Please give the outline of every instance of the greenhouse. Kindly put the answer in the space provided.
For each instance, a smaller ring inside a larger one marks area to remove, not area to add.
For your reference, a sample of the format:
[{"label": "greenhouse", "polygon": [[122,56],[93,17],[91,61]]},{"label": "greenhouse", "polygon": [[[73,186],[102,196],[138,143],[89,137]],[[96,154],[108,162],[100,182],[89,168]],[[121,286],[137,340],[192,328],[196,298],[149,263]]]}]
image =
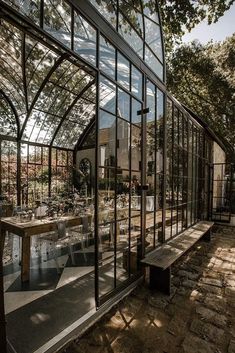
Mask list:
[{"label": "greenhouse", "polygon": [[226,146],[199,117],[182,105],[167,92],[163,36],[157,2],[147,0],[89,1],[41,0],[8,0],[0,2],[1,27],[0,134],[0,199],[1,223],[1,348],[7,340],[8,352],[27,353],[52,352],[63,345],[77,332],[82,331],[119,299],[143,279],[142,258],[153,250],[203,220],[231,221],[231,212],[228,186],[233,174],[226,164]]}]

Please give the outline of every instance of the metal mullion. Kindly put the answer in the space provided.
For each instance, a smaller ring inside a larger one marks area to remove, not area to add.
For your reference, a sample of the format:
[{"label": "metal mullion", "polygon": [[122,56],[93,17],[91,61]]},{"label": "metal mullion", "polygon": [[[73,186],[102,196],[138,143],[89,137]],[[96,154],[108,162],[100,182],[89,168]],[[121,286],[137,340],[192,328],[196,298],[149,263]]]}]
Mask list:
[{"label": "metal mullion", "polygon": [[[131,277],[131,273],[130,269],[131,261],[130,256],[131,258],[131,225],[132,217],[131,219],[132,213],[131,208],[132,198],[131,191],[131,187],[132,167],[132,151],[131,147],[132,143],[132,98],[130,98],[130,103],[131,101],[130,108],[130,112],[129,110],[130,116],[130,132],[129,151],[129,208],[128,213],[129,211],[128,233],[129,231],[128,238],[128,275],[129,279]],[[131,76],[130,74],[130,82],[131,80],[132,74]]]},{"label": "metal mullion", "polygon": [[175,106],[176,105],[172,104],[171,123],[171,167],[171,179],[172,177],[171,184],[171,188],[172,186],[171,193],[171,199],[172,203],[171,208],[171,231],[170,236],[172,239],[172,233],[173,233],[172,229],[173,225],[173,213],[175,208],[174,199],[175,201],[174,186],[174,165],[173,161],[174,151],[174,138],[173,140],[174,134],[174,122]]},{"label": "metal mullion", "polygon": [[[141,137],[142,135],[141,144],[141,246],[140,251],[141,249],[140,255],[139,253],[140,258],[143,258],[145,254],[145,250],[146,228],[146,191],[143,190],[143,185],[147,184],[146,183],[146,157],[147,151],[146,147],[147,123],[146,114],[141,113],[141,130],[142,132]],[[146,109],[147,95],[147,78],[146,76],[143,80],[143,104],[142,109]]]},{"label": "metal mullion", "polygon": [[[99,137],[100,139],[99,132],[99,117],[100,113],[99,100],[99,92],[100,76],[100,72],[98,69],[96,76],[96,115],[95,128],[96,132],[95,137],[95,191],[94,220],[95,224],[94,223],[95,237],[95,296],[96,308],[98,309],[101,304],[100,296],[99,291],[99,219],[98,215],[99,211],[99,197],[98,199],[99,183],[98,179],[99,177]],[[99,69],[99,58],[100,54],[99,49],[100,34],[97,29],[97,51],[96,55],[98,67]]]},{"label": "metal mullion", "polygon": [[154,187],[154,228],[154,237],[153,246],[155,249],[156,245],[156,236],[157,232],[156,227],[156,201],[157,193],[156,195],[157,189],[157,149],[159,141],[157,141],[157,120],[157,116],[158,112],[157,111],[157,89],[156,85],[154,85],[155,89],[154,95],[155,101],[155,127],[154,146]]},{"label": "metal mullion", "polygon": [[[117,272],[116,274],[117,268],[117,145],[118,119],[117,115],[118,109],[118,89],[116,85],[115,89],[116,91],[116,98],[115,96],[116,101],[116,105],[115,109],[116,113],[115,126],[115,190],[114,201],[115,199],[114,206],[114,288],[118,287],[117,286]],[[117,77],[117,51],[116,54],[116,58],[115,56],[116,64],[115,62],[116,72],[116,79]]]}]

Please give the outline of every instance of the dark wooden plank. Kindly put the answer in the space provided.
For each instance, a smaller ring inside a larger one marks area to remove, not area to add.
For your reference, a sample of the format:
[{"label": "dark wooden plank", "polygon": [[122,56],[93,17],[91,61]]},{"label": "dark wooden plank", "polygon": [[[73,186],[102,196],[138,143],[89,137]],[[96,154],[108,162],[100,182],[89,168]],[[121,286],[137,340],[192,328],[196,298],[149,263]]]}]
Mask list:
[{"label": "dark wooden plank", "polygon": [[146,265],[158,267],[160,269],[165,270],[170,266],[178,259],[198,241],[204,235],[209,232],[212,226],[213,226],[213,222],[202,222],[202,221],[191,227],[184,232],[179,235],[175,238],[171,240],[166,244],[165,244],[148,254],[146,256],[141,262]]}]

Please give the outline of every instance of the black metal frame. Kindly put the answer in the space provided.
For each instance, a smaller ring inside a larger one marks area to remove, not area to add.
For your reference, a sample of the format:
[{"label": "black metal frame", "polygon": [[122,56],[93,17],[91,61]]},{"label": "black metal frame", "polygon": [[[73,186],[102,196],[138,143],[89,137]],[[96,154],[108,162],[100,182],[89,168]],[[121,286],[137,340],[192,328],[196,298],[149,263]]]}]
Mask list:
[{"label": "black metal frame", "polygon": [[[188,128],[183,129],[181,140],[187,133],[187,146],[182,145],[182,150],[186,153],[188,173],[186,178],[183,174],[182,180],[186,179],[187,191],[191,184],[191,193],[193,197],[193,183],[198,184],[200,179],[199,189],[195,191],[195,201],[187,195],[186,206],[186,228],[196,222],[198,217],[197,208],[200,193],[206,180],[198,177],[198,166],[197,160],[208,166],[211,162],[211,156],[207,155],[206,144],[211,144],[215,136],[206,128],[201,126],[173,97],[168,94],[164,83],[166,75],[164,61],[165,56],[163,47],[163,67],[164,73],[162,81],[120,36],[87,0],[73,0],[67,1],[71,6],[71,48],[67,47],[45,30],[43,17],[44,13],[43,0],[41,0],[39,26],[35,25],[32,21],[1,0],[1,17],[20,29],[24,34],[23,38],[24,42],[26,34],[32,37],[55,52],[59,57],[47,74],[31,105],[28,104],[25,70],[25,43],[23,47],[22,55],[23,85],[26,99],[27,117],[21,130],[18,115],[14,105],[4,92],[2,93],[11,107],[16,119],[18,133],[16,138],[3,136],[3,140],[15,141],[17,145],[17,194],[18,204],[21,200],[20,183],[21,160],[20,151],[21,142],[29,145],[49,147],[48,163],[49,167],[49,181],[48,192],[51,196],[52,162],[52,149],[55,138],[66,117],[79,99],[92,85],[96,86],[95,116],[85,130],[74,149],[74,163],[76,151],[80,148],[86,136],[91,130],[95,123],[95,212],[94,218],[95,226],[95,293],[96,307],[98,308],[107,300],[137,278],[142,272],[132,275],[129,270],[127,280],[117,286],[116,270],[117,234],[115,230],[114,254],[114,287],[112,291],[100,297],[99,288],[99,208],[98,197],[99,185],[98,181],[99,171],[98,159],[99,153],[99,121],[100,111],[111,113],[104,108],[100,108],[100,94],[99,90],[101,75],[115,85],[116,97],[116,111],[113,115],[116,119],[115,137],[117,142],[117,121],[123,119],[118,114],[118,89],[129,95],[131,102],[134,98],[141,106],[141,164],[139,172],[141,176],[141,208],[140,212],[141,224],[141,230],[137,248],[138,256],[138,261],[145,255],[146,224],[146,138],[147,130],[146,123],[147,79],[155,86],[155,133],[157,128],[157,90],[163,93],[163,145],[162,200],[162,222],[160,229],[159,237],[162,242],[166,241],[165,233],[166,225],[166,211],[171,211],[171,238],[184,230],[182,218],[182,227],[178,230],[178,217],[183,211],[183,206],[179,204],[179,190],[177,186],[177,200],[175,206],[173,193],[175,180],[173,174],[174,133],[177,128],[177,140],[180,133],[179,119],[185,119]],[[93,78],[80,93],[63,115],[49,144],[45,145],[38,143],[23,140],[23,132],[36,101],[54,71],[66,60],[75,65]],[[96,29],[96,65],[87,61],[74,51],[74,14],[75,10]],[[108,40],[115,49],[115,78],[110,77],[107,73],[103,72],[100,66],[100,35]],[[129,61],[129,90],[123,86],[117,79],[117,55],[118,51]],[[193,130],[201,131],[203,135],[207,135],[202,157],[198,151],[198,139],[195,140],[195,151],[189,152],[188,147],[190,143],[194,146],[195,133],[192,133],[193,140],[189,141],[189,120]],[[132,91],[132,70],[134,66],[142,75],[142,98],[138,98]],[[156,147],[159,141],[155,141],[155,158],[154,183],[155,187],[154,202],[154,247],[159,245],[155,239],[160,226],[156,224],[156,184],[157,166]],[[172,132],[171,137],[167,128],[167,99],[172,103],[172,114],[171,118]],[[171,176],[171,207],[167,206],[166,199],[166,178]],[[171,144],[171,164],[170,168],[171,174],[167,175],[167,144],[169,137]],[[130,270],[131,240],[130,234],[131,222],[131,207],[129,202],[129,213],[128,217],[129,227],[128,249],[129,253],[128,261]],[[117,231],[117,173],[115,175],[115,199],[114,224]],[[173,213],[176,209],[177,231],[173,235]],[[2,306],[0,312],[1,329],[5,330]],[[129,161],[129,179],[131,180],[132,170],[131,151]],[[175,126],[174,117],[174,111],[177,111],[177,126]],[[133,106],[129,105],[129,112],[131,120]],[[191,169],[189,175],[189,155],[192,160]],[[5,341],[3,336],[0,341],[4,350]],[[179,160],[177,156],[177,176],[178,180]],[[163,44],[162,28],[160,19],[161,40]],[[130,119],[130,130],[132,135],[133,124]],[[116,173],[118,167],[116,158],[114,169]],[[176,150],[179,150],[179,139],[175,145]],[[2,267],[0,277],[0,285],[2,285]],[[3,292],[0,287],[0,293],[3,297]],[[117,157],[117,143],[116,145],[116,156]],[[129,190],[129,200],[131,195]]]}]

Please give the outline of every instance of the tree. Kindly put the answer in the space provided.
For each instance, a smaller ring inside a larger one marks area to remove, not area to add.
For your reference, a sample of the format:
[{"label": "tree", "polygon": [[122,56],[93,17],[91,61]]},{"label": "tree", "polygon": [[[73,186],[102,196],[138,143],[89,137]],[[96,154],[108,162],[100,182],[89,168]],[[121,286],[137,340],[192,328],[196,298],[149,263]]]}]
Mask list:
[{"label": "tree", "polygon": [[[219,18],[224,15],[225,11],[227,11],[234,2],[235,0],[182,0],[180,1],[176,0],[172,1],[166,0],[158,0],[161,17],[163,26],[163,30],[165,41],[166,52],[167,56],[170,55],[171,51],[175,44],[179,44],[183,35],[184,35],[185,31],[189,31],[202,21],[207,20],[208,24],[210,24],[218,21]],[[153,0],[149,0],[150,4]]]},{"label": "tree", "polygon": [[196,41],[189,44],[180,46],[173,52],[171,61],[168,67],[168,88],[179,101],[187,106],[200,116],[219,134],[223,136],[235,147],[235,135],[234,133],[235,125],[235,34],[219,44],[211,42],[206,45],[203,45]]}]

